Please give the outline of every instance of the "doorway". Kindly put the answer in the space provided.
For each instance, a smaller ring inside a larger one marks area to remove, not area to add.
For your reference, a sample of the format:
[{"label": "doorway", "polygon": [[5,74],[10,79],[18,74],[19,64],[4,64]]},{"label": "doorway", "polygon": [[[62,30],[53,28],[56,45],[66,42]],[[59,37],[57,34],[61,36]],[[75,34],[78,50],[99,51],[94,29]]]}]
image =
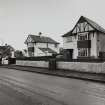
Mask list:
[{"label": "doorway", "polygon": [[67,55],[68,59],[73,59],[73,49],[67,49]]}]

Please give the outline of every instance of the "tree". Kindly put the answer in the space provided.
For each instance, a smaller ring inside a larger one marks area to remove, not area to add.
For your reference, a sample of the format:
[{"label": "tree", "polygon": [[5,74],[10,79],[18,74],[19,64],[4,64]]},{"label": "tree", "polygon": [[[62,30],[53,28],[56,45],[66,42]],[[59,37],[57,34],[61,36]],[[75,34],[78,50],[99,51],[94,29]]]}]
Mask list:
[{"label": "tree", "polygon": [[17,50],[15,52],[15,56],[16,58],[20,58],[24,57],[23,53],[21,52],[23,51]]},{"label": "tree", "polygon": [[6,44],[5,46],[0,46],[0,53],[2,57],[7,57],[5,56],[11,57],[11,52],[15,50],[14,49],[12,46]]}]

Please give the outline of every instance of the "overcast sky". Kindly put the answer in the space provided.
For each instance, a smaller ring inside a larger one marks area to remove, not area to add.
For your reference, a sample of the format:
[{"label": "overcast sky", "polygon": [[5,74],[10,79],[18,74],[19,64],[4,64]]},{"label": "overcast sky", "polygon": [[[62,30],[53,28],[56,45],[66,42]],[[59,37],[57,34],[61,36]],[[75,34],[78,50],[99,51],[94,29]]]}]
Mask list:
[{"label": "overcast sky", "polygon": [[43,35],[51,37],[57,41],[61,42],[62,44],[62,40],[61,35],[62,35],[72,29],[75,24],[78,20],[81,15],[82,15],[91,19],[95,21],[99,24],[105,28],[105,0],[0,0],[0,40],[2,40],[2,42],[12,45],[15,49],[24,49],[25,47],[24,42],[28,34],[33,34],[37,35],[40,31],[41,33],[42,31]]}]

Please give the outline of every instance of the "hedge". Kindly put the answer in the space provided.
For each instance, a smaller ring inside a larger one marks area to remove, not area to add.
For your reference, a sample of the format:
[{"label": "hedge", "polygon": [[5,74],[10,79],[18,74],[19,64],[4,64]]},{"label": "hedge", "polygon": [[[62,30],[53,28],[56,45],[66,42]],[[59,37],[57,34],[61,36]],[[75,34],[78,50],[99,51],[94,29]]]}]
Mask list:
[{"label": "hedge", "polygon": [[26,57],[16,58],[16,60],[27,60],[34,61],[38,61],[42,60],[43,61],[47,61],[56,57],[52,56],[41,56],[39,57]]}]

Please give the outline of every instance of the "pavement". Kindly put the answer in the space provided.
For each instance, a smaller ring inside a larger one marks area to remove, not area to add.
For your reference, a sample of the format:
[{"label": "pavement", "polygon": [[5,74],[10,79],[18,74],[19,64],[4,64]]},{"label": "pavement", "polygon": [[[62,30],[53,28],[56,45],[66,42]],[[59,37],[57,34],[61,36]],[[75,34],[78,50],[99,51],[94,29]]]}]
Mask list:
[{"label": "pavement", "polygon": [[56,76],[40,74],[41,73],[30,72],[19,70],[4,68],[0,68],[0,105],[105,105],[105,84],[103,83],[82,80],[70,78],[64,78]]},{"label": "pavement", "polygon": [[1,67],[0,65],[1,68],[5,68],[19,70],[31,72],[33,72],[37,73],[50,75],[63,77],[70,78],[81,79],[90,81],[101,82],[105,83],[105,74],[97,73],[84,72],[80,72],[72,70],[50,70],[46,68],[38,68],[34,67],[24,66],[10,65],[2,65]]}]

